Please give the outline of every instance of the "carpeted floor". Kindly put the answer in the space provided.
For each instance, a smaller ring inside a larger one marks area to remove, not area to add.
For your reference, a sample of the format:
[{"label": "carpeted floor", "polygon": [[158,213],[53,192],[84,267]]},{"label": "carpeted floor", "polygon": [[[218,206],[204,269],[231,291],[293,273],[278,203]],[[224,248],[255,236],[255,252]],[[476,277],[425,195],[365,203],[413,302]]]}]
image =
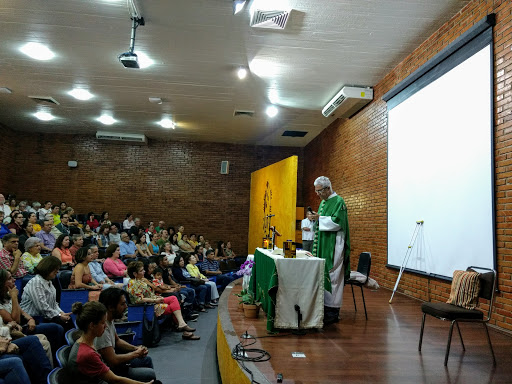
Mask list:
[{"label": "carpeted floor", "polygon": [[195,334],[201,336],[201,339],[197,341],[190,341],[182,339],[181,333],[165,330],[162,334],[162,339],[157,347],[151,348],[149,353],[153,361],[157,377],[164,384],[220,384],[221,380],[218,371],[216,348],[217,308],[213,309],[209,309],[207,313],[201,313],[196,322],[188,322],[189,325],[197,329]]}]

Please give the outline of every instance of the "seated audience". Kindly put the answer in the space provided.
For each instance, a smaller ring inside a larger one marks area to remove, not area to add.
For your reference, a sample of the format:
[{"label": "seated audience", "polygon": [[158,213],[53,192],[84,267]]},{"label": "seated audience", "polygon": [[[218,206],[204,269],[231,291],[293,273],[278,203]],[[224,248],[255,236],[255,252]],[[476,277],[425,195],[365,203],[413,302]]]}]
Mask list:
[{"label": "seated audience", "polygon": [[0,268],[7,270],[11,273],[14,278],[20,278],[26,275],[27,271],[24,266],[21,260],[22,253],[18,248],[19,240],[18,236],[12,233],[5,235],[2,239],[3,247],[0,251]]},{"label": "seated audience", "polygon": [[6,384],[46,384],[48,375],[52,369],[52,365],[47,357],[38,337],[34,336],[27,336],[12,341],[4,337],[0,337],[0,375]]},{"label": "seated audience", "polygon": [[129,212],[126,216],[125,220],[123,222],[123,230],[129,232],[130,230],[135,224],[133,220],[133,215],[130,213]]},{"label": "seated audience", "polygon": [[84,240],[83,236],[79,234],[76,234],[72,236],[72,240],[73,244],[69,249],[70,252],[73,258],[73,262],[75,262],[76,264],[75,257],[76,253],[82,246],[83,248]]},{"label": "seated audience", "polygon": [[88,266],[89,266],[93,280],[97,282],[98,284],[102,285],[103,290],[107,289],[111,287],[115,287],[122,288],[123,284],[118,282],[117,284],[110,279],[108,277],[103,270],[102,263],[98,260],[99,252],[99,248],[95,245],[91,245],[88,247],[91,253],[92,259]]},{"label": "seated audience", "polygon": [[103,265],[103,268],[107,276],[113,278],[117,278],[127,276],[127,268],[125,264],[120,260],[120,246],[116,244],[110,244],[106,251],[106,259]]},{"label": "seated audience", "polygon": [[171,243],[168,241],[163,244],[163,245],[160,249],[160,254],[166,256],[169,263],[169,264],[173,264],[176,254],[172,248]]},{"label": "seated audience", "polygon": [[12,211],[13,210],[18,209],[16,199],[14,195],[10,195],[8,199],[9,201],[9,205]]},{"label": "seated audience", "polygon": [[108,247],[110,240],[109,238],[110,226],[109,224],[102,224],[99,230],[97,238],[97,242],[99,247],[104,248]]},{"label": "seated audience", "polygon": [[205,243],[205,239],[203,235],[198,235],[198,245],[200,245],[204,247]]},{"label": "seated audience", "polygon": [[114,322],[116,320],[122,319],[123,315],[127,308],[126,296],[122,290],[117,288],[109,288],[101,293],[98,301],[106,306],[107,312],[106,326],[105,331],[102,336],[96,338],[94,345],[105,363],[115,374],[135,380],[145,381],[144,382],[156,379],[151,357],[148,356],[148,349],[144,346],[134,346],[119,338],[117,334]]},{"label": "seated audience", "polygon": [[34,335],[41,334],[45,336],[40,338],[41,343],[48,354],[49,361],[53,362],[53,355],[62,344],[64,337],[64,330],[62,326],[54,323],[45,323],[37,325],[33,317],[21,309],[18,299],[19,292],[9,271],[4,270],[0,270],[0,315],[4,324],[10,324],[11,328],[28,335]]},{"label": "seated audience", "polygon": [[160,247],[158,243],[161,237],[161,234],[159,233],[154,233],[152,238],[149,244],[148,243],[149,252],[154,256],[159,255],[159,249]]},{"label": "seated audience", "polygon": [[226,256],[225,254],[224,247],[225,249],[224,242],[222,241],[218,241],[217,247],[215,250],[214,256],[215,260],[224,260]]},{"label": "seated audience", "polygon": [[87,222],[86,220],[86,224],[88,224],[91,229],[91,230],[96,231],[96,230],[100,225],[99,221],[95,218],[95,216],[94,212],[89,212],[87,216],[88,218]]},{"label": "seated audience", "polygon": [[180,290],[169,285],[168,285],[163,282],[162,274],[163,272],[161,268],[157,267],[156,268],[156,263],[151,275],[152,276],[151,283],[153,284],[155,293],[166,296],[165,295],[165,294],[178,292]]},{"label": "seated audience", "polygon": [[34,234],[40,231],[41,229],[41,225],[37,222],[37,218],[36,213],[30,211],[27,221],[31,223],[34,231]]},{"label": "seated audience", "polygon": [[25,252],[21,257],[23,264],[25,268],[30,274],[34,274],[34,269],[42,259],[40,252],[41,247],[41,243],[40,239],[36,237],[28,238],[25,244]]},{"label": "seated audience", "polygon": [[196,246],[194,253],[196,257],[198,262],[202,262],[204,259],[204,255],[203,250],[204,250],[202,245],[198,244],[198,246]]},{"label": "seated audience", "polygon": [[51,253],[55,246],[56,238],[51,232],[53,224],[51,220],[45,220],[42,227],[41,231],[35,235],[40,239],[42,244],[41,248],[44,253]]},{"label": "seated audience", "polygon": [[201,271],[207,276],[216,276],[216,283],[224,289],[227,285],[236,279],[231,273],[223,274],[219,267],[219,262],[215,259],[214,252],[211,250],[206,252],[206,258],[201,265]]},{"label": "seated audience", "polygon": [[62,234],[56,239],[55,246],[51,254],[55,257],[61,260],[63,269],[68,269],[74,266],[75,264],[69,248],[70,248],[70,239],[69,235]]},{"label": "seated audience", "polygon": [[234,259],[237,257],[235,253],[232,249],[232,246],[230,241],[228,241],[224,249],[224,253],[227,259]]},{"label": "seated audience", "polygon": [[[214,281],[210,281],[207,277],[201,274],[198,267],[196,266],[197,260],[194,255],[189,255],[184,258],[184,263],[186,270],[190,276],[201,280],[205,282],[205,284],[209,285],[211,290],[211,299],[213,303],[217,303],[219,296],[216,284]],[[183,271],[183,275],[186,276],[186,275]],[[181,265],[180,266],[182,269]]]},{"label": "seated audience", "polygon": [[164,242],[170,241],[169,235],[167,230],[162,228],[158,233],[160,234],[160,238],[157,242],[157,244],[161,247],[166,243]]},{"label": "seated audience", "polygon": [[112,223],[110,227],[109,238],[109,244],[114,243],[114,244],[118,244],[122,241],[121,240],[119,232],[117,225],[113,224]]},{"label": "seated audience", "polygon": [[22,201],[21,200],[18,206],[18,209],[22,212],[30,212],[30,206],[28,206],[28,202],[25,200]]},{"label": "seated audience", "polygon": [[[0,213],[1,211],[4,215],[4,219],[6,219],[10,218],[11,210],[11,208],[6,204],[5,203],[5,198],[3,194],[0,194]],[[9,222],[8,222],[4,224],[9,224]]]},{"label": "seated audience", "polygon": [[150,222],[147,229],[145,229],[145,233],[147,234],[149,239],[151,239],[156,232],[155,228],[153,224],[153,222]]},{"label": "seated audience", "polygon": [[61,202],[59,206],[59,213],[60,215],[64,214],[67,208],[67,203],[65,202]]},{"label": "seated audience", "polygon": [[63,213],[60,217],[61,222],[55,226],[62,234],[70,235],[69,216],[69,214],[65,213]]},{"label": "seated audience", "polygon": [[31,213],[35,213],[36,215],[37,220],[39,216],[39,211],[41,207],[41,203],[37,201],[36,201],[32,203],[32,207],[31,207],[27,210]]},{"label": "seated audience", "polygon": [[54,236],[57,239],[62,233],[55,225],[53,216],[50,214],[46,216],[46,220],[49,220],[51,223],[51,232]]},{"label": "seated audience", "polygon": [[176,279],[174,279],[172,270],[166,257],[160,254],[157,258],[157,262],[159,267],[162,271],[163,283],[167,285],[172,288],[174,292],[178,292],[185,297],[184,304],[188,309],[193,307],[196,303],[195,302],[196,297],[195,290],[179,283]]},{"label": "seated audience", "polygon": [[176,232],[174,228],[174,227],[171,226],[167,228],[168,234],[169,234],[169,238],[172,239],[173,236]]},{"label": "seated audience", "polygon": [[101,215],[100,221],[100,225],[108,225],[110,227],[112,223],[111,222],[109,218],[109,212],[105,211],[103,211]]},{"label": "seated audience", "polygon": [[83,229],[84,238],[89,238],[91,239],[95,237],[96,235],[96,234],[91,228],[89,224],[86,224]]},{"label": "seated audience", "polygon": [[[78,384],[102,383],[137,384],[144,384],[143,382],[116,375],[101,359],[100,355],[96,350],[94,345],[96,338],[101,337],[104,333],[106,327],[107,317],[107,310],[103,304],[99,302],[89,302],[84,304],[77,302],[73,304],[72,310],[76,316],[76,322],[78,327],[83,333],[72,346],[64,373],[65,377],[64,382]],[[152,379],[148,384],[154,383]]]},{"label": "seated audience", "polygon": [[[73,270],[70,283],[68,287],[70,289],[85,289],[93,291],[101,291],[102,285],[95,281],[91,273],[90,269],[89,264],[93,259],[91,248],[91,246],[87,247],[83,247],[79,249],[75,256],[75,259],[77,263]],[[94,295],[90,299],[99,297],[99,293],[98,295]]]},{"label": "seated audience", "polygon": [[156,232],[161,232],[164,228],[165,230],[165,222],[162,220],[161,219],[158,223],[158,226],[155,228]]},{"label": "seated audience", "polygon": [[177,234],[173,234],[171,242],[171,246],[174,252],[176,253],[180,251],[180,248],[178,244],[178,239],[177,241],[178,236]]},{"label": "seated audience", "polygon": [[4,237],[6,235],[11,233],[11,231],[9,229],[7,224],[4,224],[4,214],[1,210],[0,213],[0,239]]},{"label": "seated audience", "polygon": [[134,242],[130,239],[129,235],[125,232],[124,231],[121,235],[121,241],[119,245],[120,249],[120,254],[122,259],[134,259],[138,256],[138,251]]},{"label": "seated audience", "polygon": [[178,245],[179,245],[181,251],[190,254],[194,252],[194,248],[188,243],[188,237],[186,234],[182,234],[182,239],[178,241]]},{"label": "seated audience", "polygon": [[35,235],[32,224],[28,221],[25,221],[22,225],[22,232],[19,236],[19,248],[22,253],[25,252],[25,242],[30,238],[35,237]]},{"label": "seated audience", "polygon": [[68,225],[69,226],[79,231],[79,226],[80,224],[74,215],[74,210],[73,208],[68,206],[65,211],[69,218]]},{"label": "seated audience", "polygon": [[149,251],[148,247],[145,233],[137,238],[136,247],[138,252],[138,256],[141,257],[147,258],[153,255]]},{"label": "seated audience", "polygon": [[184,226],[182,225],[181,224],[178,228],[177,237],[177,241],[179,242],[181,240],[184,233]]},{"label": "seated audience", "polygon": [[49,201],[45,201],[44,206],[44,207],[39,209],[38,215],[38,219],[41,220],[45,220],[46,216],[47,215],[51,213],[52,203]]},{"label": "seated audience", "polygon": [[53,217],[53,223],[55,226],[61,223],[60,215],[60,206],[58,205],[53,205],[50,213]]},{"label": "seated audience", "polygon": [[134,225],[130,228],[129,233],[131,237],[137,237],[145,233],[145,228],[141,225],[141,221],[140,218],[135,218],[134,221]]},{"label": "seated audience", "polygon": [[203,258],[207,257],[206,256],[206,252],[209,250],[213,250],[213,249],[210,244],[209,240],[205,240],[205,243],[203,249]]},{"label": "seated audience", "polygon": [[201,283],[201,281],[191,281],[191,277],[190,273],[186,270],[185,265],[184,257],[180,255],[175,258],[172,270],[172,275],[171,277],[176,279],[180,284],[190,283],[195,292],[198,308],[201,312],[205,312],[205,308],[212,308],[215,306],[210,303],[212,299],[211,288],[209,284]]},{"label": "seated audience", "polygon": [[194,234],[190,234],[190,236],[188,240],[188,242],[194,250],[197,247],[198,243],[196,240],[196,235]]},{"label": "seated audience", "polygon": [[43,316],[46,322],[52,322],[62,325],[66,331],[74,327],[70,317],[70,313],[63,312],[56,300],[56,290],[51,281],[58,275],[62,262],[54,256],[47,256],[41,260],[35,269],[36,276],[29,281],[23,290],[22,295],[21,308],[32,317],[37,316]]},{"label": "seated audience", "polygon": [[177,298],[173,296],[163,297],[156,295],[144,279],[144,268],[143,263],[139,261],[135,261],[130,263],[128,267],[128,275],[130,278],[127,289],[130,296],[130,299],[133,304],[144,303],[154,303],[155,311],[156,316],[168,315],[173,314],[178,326],[177,330],[183,333],[183,339],[194,340],[200,340],[199,336],[194,335],[195,329],[188,326],[183,318],[180,305]]},{"label": "seated audience", "polygon": [[23,231],[22,227],[24,220],[25,222],[23,214],[19,211],[17,211],[8,227],[11,233],[13,233],[19,236],[21,235]]}]

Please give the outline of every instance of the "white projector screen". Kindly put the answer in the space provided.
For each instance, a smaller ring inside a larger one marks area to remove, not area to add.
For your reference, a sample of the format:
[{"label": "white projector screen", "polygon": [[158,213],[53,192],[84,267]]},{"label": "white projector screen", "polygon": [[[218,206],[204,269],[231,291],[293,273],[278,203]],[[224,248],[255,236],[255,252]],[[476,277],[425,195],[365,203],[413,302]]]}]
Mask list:
[{"label": "white projector screen", "polygon": [[388,265],[401,267],[418,220],[424,220],[424,225],[405,268],[439,276],[452,277],[453,271],[459,269],[465,270],[470,265],[494,268],[494,235],[492,101],[492,84],[491,49],[488,45],[388,111]]}]

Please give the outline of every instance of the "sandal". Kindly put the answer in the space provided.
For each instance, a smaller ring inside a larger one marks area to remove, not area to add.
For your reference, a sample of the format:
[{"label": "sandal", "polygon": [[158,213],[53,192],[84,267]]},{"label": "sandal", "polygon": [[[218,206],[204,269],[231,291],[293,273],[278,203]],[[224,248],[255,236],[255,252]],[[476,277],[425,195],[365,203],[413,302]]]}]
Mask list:
[{"label": "sandal", "polygon": [[192,328],[187,325],[182,327],[177,328],[177,331],[180,332],[193,332],[197,329],[193,328]]},{"label": "sandal", "polygon": [[215,306],[208,304],[207,305],[206,303],[205,308],[211,309],[215,308]]},{"label": "sandal", "polygon": [[190,334],[183,334],[182,337],[183,339],[188,340],[199,340],[200,338],[201,337],[196,335],[192,333]]}]

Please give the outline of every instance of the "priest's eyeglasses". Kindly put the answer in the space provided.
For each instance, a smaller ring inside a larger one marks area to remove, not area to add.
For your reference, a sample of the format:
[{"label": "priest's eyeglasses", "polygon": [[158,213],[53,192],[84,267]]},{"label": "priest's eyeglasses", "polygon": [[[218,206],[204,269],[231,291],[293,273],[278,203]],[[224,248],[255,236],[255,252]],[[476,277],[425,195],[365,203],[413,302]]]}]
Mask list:
[{"label": "priest's eyeglasses", "polygon": [[329,189],[329,187],[324,187],[324,188],[317,190],[315,188],[315,192],[318,194],[319,194],[326,190],[327,189]]}]

